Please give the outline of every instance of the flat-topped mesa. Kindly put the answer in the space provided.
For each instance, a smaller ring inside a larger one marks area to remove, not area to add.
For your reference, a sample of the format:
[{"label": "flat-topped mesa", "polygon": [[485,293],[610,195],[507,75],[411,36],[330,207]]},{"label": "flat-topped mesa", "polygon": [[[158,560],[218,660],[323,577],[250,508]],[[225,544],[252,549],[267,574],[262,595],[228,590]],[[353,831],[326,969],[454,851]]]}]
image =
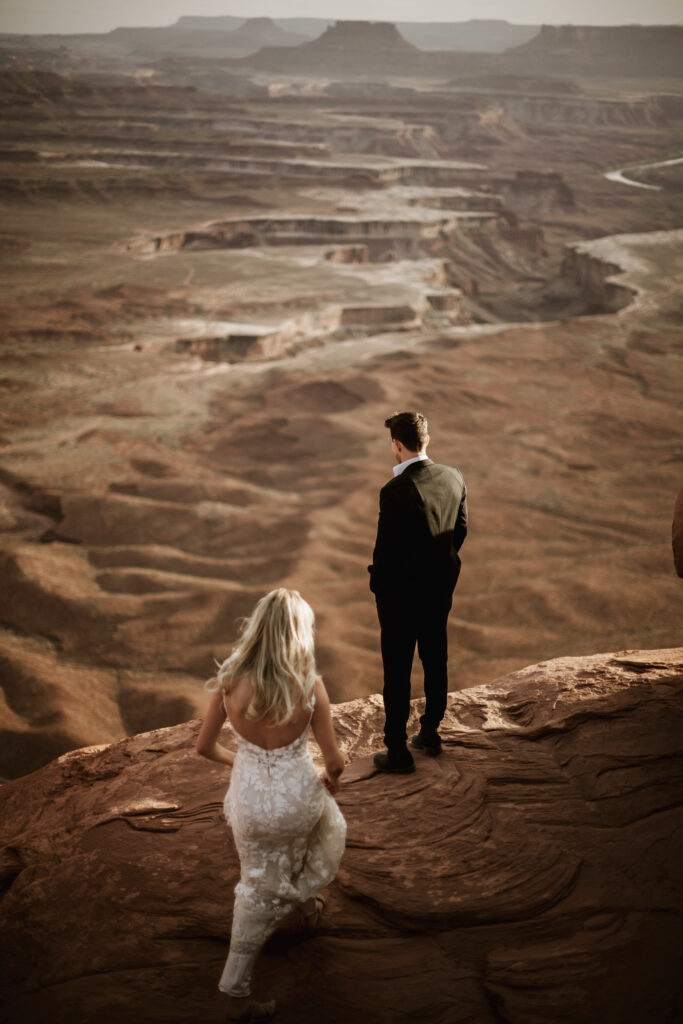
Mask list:
[{"label": "flat-topped mesa", "polygon": [[538,35],[520,46],[507,51],[508,57],[518,57],[532,62],[526,66],[528,70],[541,65],[537,62],[544,61],[560,69],[591,67],[596,74],[601,71],[671,75],[679,76],[683,60],[683,25],[657,26],[627,25],[611,26],[543,25]]},{"label": "flat-topped mesa", "polygon": [[537,50],[541,49],[554,51],[567,49],[622,53],[640,51],[644,45],[647,49],[659,51],[663,46],[666,51],[680,45],[683,40],[683,25],[662,26],[623,25],[618,26],[543,25],[538,35],[517,50]]},{"label": "flat-topped mesa", "polygon": [[307,50],[322,49],[347,50],[361,50],[384,53],[389,52],[419,53],[419,49],[405,39],[394,24],[389,22],[376,22],[353,20],[338,20],[323,33],[318,39],[307,45]]},{"label": "flat-topped mesa", "polygon": [[[417,757],[416,773],[390,777],[374,774],[370,754],[381,748],[383,709],[379,694],[334,706],[332,715],[348,767],[337,799],[348,824],[348,840],[340,872],[329,889],[322,933],[307,939],[283,926],[262,953],[255,983],[277,1001],[282,1024],[311,1020],[334,1024],[367,1019],[369,1005],[376,1024],[394,1024],[397,1005],[420,1024],[515,1021],[537,1024],[600,1021],[628,1024],[675,1019],[683,998],[683,980],[676,966],[683,937],[683,862],[679,840],[683,826],[683,648],[555,659],[449,696],[440,758]],[[221,810],[230,770],[199,758],[194,749],[200,722],[191,722],[102,746],[67,753],[35,773],[0,787],[0,924],[7,951],[0,964],[5,1020],[72,1024],[76,1005],[80,1020],[119,1024],[127,1012],[139,1020],[169,1024],[218,1019],[222,1006],[215,986],[227,945],[238,863]],[[415,732],[424,701],[413,701],[409,732]],[[221,742],[234,749],[234,737],[226,726]]]},{"label": "flat-topped mesa", "polygon": [[251,67],[275,71],[296,71],[313,70],[320,73],[348,74],[374,77],[391,72],[417,71],[432,60],[430,56],[406,40],[392,22],[349,21],[336,21],[319,38],[295,47],[265,47],[253,56],[243,58],[242,62]]}]

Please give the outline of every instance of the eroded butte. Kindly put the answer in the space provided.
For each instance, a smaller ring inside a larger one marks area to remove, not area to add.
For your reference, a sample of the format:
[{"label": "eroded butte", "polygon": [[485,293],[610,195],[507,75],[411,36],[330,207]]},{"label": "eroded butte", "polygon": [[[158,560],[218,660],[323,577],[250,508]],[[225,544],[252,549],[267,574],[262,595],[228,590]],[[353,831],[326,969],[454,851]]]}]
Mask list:
[{"label": "eroded butte", "polygon": [[358,46],[351,62],[313,73],[325,45],[273,36],[272,25],[250,26],[276,49],[207,58],[188,26],[165,37],[82,39],[59,51],[48,39],[0,42],[5,111],[0,152],[2,287],[0,634],[3,688],[1,773],[10,778],[36,768],[67,750],[185,721],[204,709],[202,682],[229,649],[236,621],[265,590],[280,584],[299,588],[317,610],[319,665],[336,702],[359,698],[382,688],[377,629],[367,578],[380,488],[392,469],[382,420],[395,409],[418,406],[429,417],[434,459],[461,467],[468,484],[472,524],[450,626],[452,688],[465,689],[540,659],[627,647],[662,648],[680,641],[680,583],[672,571],[669,523],[681,473],[681,156],[683,107],[680,78],[665,68],[656,76],[645,51],[632,73],[612,55],[603,79],[560,65],[553,74],[554,36],[514,55],[430,55],[386,30],[386,68],[371,68],[372,48]]}]

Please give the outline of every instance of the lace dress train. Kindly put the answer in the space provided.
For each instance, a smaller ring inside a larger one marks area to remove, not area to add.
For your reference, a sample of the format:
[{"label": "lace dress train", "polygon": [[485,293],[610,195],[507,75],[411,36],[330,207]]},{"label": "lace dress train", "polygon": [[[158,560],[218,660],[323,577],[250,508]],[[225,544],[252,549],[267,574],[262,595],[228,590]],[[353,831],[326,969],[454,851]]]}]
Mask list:
[{"label": "lace dress train", "polygon": [[234,996],[249,996],[251,976],[258,953],[281,919],[297,904],[306,902],[335,877],[344,850],[346,823],[336,803],[321,781],[307,746],[310,723],[303,734],[286,746],[267,751],[237,735],[238,747],[224,809],[240,858],[241,876],[236,888],[229,952],[219,984],[220,990]]}]

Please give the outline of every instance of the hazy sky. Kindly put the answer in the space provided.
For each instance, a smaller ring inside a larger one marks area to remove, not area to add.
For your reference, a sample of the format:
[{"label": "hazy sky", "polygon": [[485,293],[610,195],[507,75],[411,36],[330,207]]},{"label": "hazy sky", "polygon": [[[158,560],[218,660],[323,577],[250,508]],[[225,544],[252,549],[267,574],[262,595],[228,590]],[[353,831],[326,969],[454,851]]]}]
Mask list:
[{"label": "hazy sky", "polygon": [[168,25],[184,14],[288,17],[307,16],[330,18],[358,18],[366,20],[418,21],[459,21],[474,18],[502,18],[515,23],[586,24],[683,24],[683,0],[274,0],[0,0],[0,32],[104,32],[121,25]]}]

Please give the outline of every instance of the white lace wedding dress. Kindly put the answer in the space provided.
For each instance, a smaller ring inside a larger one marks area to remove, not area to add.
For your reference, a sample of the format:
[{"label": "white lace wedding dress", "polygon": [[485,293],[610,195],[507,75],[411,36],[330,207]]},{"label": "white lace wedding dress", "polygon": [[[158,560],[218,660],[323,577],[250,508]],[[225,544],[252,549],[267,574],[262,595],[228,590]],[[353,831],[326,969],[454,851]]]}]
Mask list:
[{"label": "white lace wedding dress", "polygon": [[268,751],[237,735],[238,748],[224,805],[226,818],[232,830],[241,865],[241,878],[236,887],[229,953],[219,984],[220,990],[234,996],[249,995],[252,970],[260,949],[277,924],[295,905],[309,900],[334,878],[344,851],[346,823],[335,801],[323,785],[307,748],[310,721],[302,735],[288,745]]}]

